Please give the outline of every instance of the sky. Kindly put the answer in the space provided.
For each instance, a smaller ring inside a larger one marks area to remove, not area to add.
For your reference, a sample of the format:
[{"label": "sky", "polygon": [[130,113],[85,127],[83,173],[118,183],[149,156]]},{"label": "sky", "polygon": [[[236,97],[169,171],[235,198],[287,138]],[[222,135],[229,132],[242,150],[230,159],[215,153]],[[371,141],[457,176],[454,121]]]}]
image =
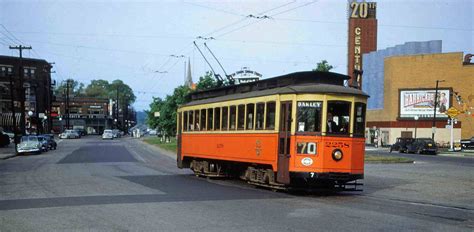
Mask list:
[{"label": "sky", "polygon": [[[293,72],[312,70],[321,59],[336,67],[331,71],[347,74],[347,64],[348,0],[293,1],[289,0],[281,1],[236,0],[216,1],[173,1],[63,0],[51,1],[15,0],[0,0],[0,55],[18,56],[18,50],[12,50],[7,46],[23,44],[34,48],[23,53],[25,57],[44,59],[54,64],[52,77],[59,82],[71,78],[87,84],[94,79],[104,79],[109,81],[120,79],[132,87],[137,97],[134,107],[138,110],[148,109],[153,97],[164,97],[172,92],[174,88],[184,83],[186,60],[190,60],[193,79],[197,80],[210,69],[194,46],[195,40],[218,74],[224,75],[210,54],[206,52],[203,43],[207,43],[229,74],[247,67],[262,74],[264,79]],[[378,0],[377,5],[378,33],[378,50],[411,41],[443,40],[443,52],[455,52],[474,53],[474,0]],[[247,15],[266,16],[270,18],[252,18]],[[208,40],[198,39],[198,37],[213,38]]]}]

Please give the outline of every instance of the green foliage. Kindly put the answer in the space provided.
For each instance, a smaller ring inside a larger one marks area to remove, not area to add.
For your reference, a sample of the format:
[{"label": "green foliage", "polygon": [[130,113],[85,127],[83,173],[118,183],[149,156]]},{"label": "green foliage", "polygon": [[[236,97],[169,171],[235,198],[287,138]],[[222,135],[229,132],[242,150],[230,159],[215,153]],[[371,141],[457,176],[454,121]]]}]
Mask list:
[{"label": "green foliage", "polygon": [[200,77],[198,82],[196,86],[196,91],[199,91],[214,88],[218,87],[218,84],[214,77],[214,76],[211,71],[210,73],[208,70],[205,75]]},{"label": "green foliage", "polygon": [[84,88],[84,84],[79,82],[72,79],[68,79],[68,80],[62,82],[58,85],[56,87],[54,90],[54,95],[57,96],[65,96],[66,94],[67,83],[69,82],[69,92],[70,96],[84,96],[85,94]]},{"label": "green foliage", "polygon": [[[158,128],[159,131],[167,134],[165,135],[171,136],[176,134],[177,118],[177,110],[179,106],[189,102],[190,99],[187,97],[192,90],[186,86],[179,86],[175,88],[172,95],[167,95],[164,99],[160,98],[153,98],[153,101],[150,105],[150,110],[146,112],[148,117],[147,120],[147,124],[152,128]],[[211,72],[206,72],[205,76],[200,76],[199,81],[196,85],[196,91],[200,91],[208,89],[218,87],[217,82],[214,78]],[[155,117],[155,112],[160,112],[160,117]]]},{"label": "green foliage", "polygon": [[330,66],[326,60],[322,60],[321,62],[317,63],[317,65],[316,69],[311,70],[313,71],[328,72],[332,69],[334,68],[331,64]]},{"label": "green foliage", "polygon": [[[136,99],[132,89],[126,84],[120,80],[115,80],[110,83],[106,80],[92,80],[90,84],[85,87],[83,83],[80,83],[71,79],[70,82],[70,88],[72,88],[71,96],[86,97],[91,97],[113,99],[117,99],[117,93],[118,91],[119,102],[124,103],[125,99],[129,105],[133,103]],[[65,92],[66,86],[66,82],[63,82],[55,88],[54,92],[56,96],[63,96]]]}]

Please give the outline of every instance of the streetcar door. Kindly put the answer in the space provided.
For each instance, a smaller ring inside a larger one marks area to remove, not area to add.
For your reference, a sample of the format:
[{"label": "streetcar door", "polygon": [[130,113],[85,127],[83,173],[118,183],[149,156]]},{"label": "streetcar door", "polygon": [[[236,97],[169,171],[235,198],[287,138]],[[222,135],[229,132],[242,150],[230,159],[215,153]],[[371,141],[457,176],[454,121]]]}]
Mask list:
[{"label": "streetcar door", "polygon": [[280,119],[279,140],[278,163],[277,178],[277,182],[285,184],[289,184],[290,182],[289,172],[290,152],[291,125],[292,119],[291,120],[292,110],[292,104],[290,100],[285,102],[281,102],[280,113]]},{"label": "streetcar door", "polygon": [[177,136],[178,134],[177,143],[177,164],[178,168],[183,168],[182,156],[181,152],[182,134],[182,121],[183,121],[182,117],[183,113],[181,112],[182,113],[178,113],[178,119]]}]

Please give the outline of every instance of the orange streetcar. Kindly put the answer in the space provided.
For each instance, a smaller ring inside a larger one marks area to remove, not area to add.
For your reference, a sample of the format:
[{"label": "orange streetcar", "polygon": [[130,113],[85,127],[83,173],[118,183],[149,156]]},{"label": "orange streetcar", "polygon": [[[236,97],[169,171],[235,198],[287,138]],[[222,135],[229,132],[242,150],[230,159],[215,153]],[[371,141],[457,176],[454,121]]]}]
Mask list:
[{"label": "orange streetcar", "polygon": [[345,87],[344,82],[350,78],[345,75],[328,72],[299,72],[249,83],[196,92],[191,95],[192,101],[179,108],[177,113],[178,149],[177,164],[179,168],[190,168],[197,175],[216,177],[224,176],[231,177],[239,177],[253,184],[277,189],[323,187],[348,189],[358,185],[357,180],[364,178],[365,121],[367,94],[358,89]]}]

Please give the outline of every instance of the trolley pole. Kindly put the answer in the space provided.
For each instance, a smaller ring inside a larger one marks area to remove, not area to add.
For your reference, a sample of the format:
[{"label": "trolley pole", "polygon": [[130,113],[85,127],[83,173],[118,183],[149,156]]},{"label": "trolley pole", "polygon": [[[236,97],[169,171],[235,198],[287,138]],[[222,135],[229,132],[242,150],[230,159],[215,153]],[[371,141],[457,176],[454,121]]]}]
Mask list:
[{"label": "trolley pole", "polygon": [[23,86],[24,84],[24,74],[22,65],[22,52],[24,49],[29,50],[33,48],[30,46],[24,46],[20,45],[18,46],[9,46],[10,50],[11,49],[19,50],[19,89],[21,94],[20,95],[20,111],[21,115],[20,122],[21,130],[21,134],[24,135],[26,134],[26,127],[25,116],[26,118],[25,111],[25,91]]}]

